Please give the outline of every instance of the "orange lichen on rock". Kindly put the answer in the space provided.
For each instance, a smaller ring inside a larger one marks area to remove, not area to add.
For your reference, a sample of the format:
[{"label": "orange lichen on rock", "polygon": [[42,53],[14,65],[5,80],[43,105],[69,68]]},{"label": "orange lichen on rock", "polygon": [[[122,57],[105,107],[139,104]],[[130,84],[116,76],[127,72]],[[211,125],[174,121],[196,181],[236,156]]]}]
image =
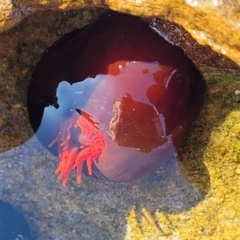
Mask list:
[{"label": "orange lichen on rock", "polygon": [[[76,113],[70,118],[61,124],[60,129],[59,135],[49,144],[49,147],[53,146],[56,143],[58,143],[58,149],[60,162],[58,167],[55,172],[57,174],[59,173],[58,179],[62,179],[64,188],[66,186],[69,175],[72,170],[76,168],[76,173],[77,183],[81,183],[82,170],[84,162],[86,162],[88,170],[89,175],[92,175],[92,165],[93,161],[97,160],[101,154],[105,145],[104,135],[99,131],[96,125],[97,123],[92,120],[91,117],[83,112],[80,114]],[[77,130],[76,129],[80,131],[79,135],[77,139],[72,132]]]}]

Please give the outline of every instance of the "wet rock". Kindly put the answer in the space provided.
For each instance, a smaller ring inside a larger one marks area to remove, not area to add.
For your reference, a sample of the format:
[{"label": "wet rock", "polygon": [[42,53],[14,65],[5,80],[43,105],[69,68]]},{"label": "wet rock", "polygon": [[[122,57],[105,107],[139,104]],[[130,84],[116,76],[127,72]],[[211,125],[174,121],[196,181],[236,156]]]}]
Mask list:
[{"label": "wet rock", "polygon": [[151,0],[136,0],[132,1],[116,0],[110,2],[106,1],[86,1],[88,0],[80,1],[68,0],[64,1],[52,0],[47,1],[43,0],[34,1],[24,0],[0,0],[1,7],[0,10],[0,32],[8,29],[17,24],[26,16],[38,10],[64,10],[91,7],[100,7],[128,13],[145,17],[157,17],[164,18],[170,21],[177,23],[183,27],[202,45],[208,45],[215,51],[225,55],[231,59],[240,66],[240,50],[239,46],[240,38],[240,4],[238,0],[215,0],[209,1],[201,0],[169,1],[161,0],[157,1]]}]

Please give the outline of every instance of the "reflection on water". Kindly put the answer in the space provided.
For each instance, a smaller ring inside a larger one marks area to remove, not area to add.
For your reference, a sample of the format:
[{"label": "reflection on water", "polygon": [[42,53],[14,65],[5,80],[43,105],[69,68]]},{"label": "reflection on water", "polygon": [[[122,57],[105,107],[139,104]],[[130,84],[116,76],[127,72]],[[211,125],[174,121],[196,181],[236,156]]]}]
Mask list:
[{"label": "reflection on water", "polygon": [[[188,104],[181,110],[172,110],[173,101],[171,97],[173,93],[172,87],[183,85],[176,82],[176,70],[162,66],[157,62],[150,63],[137,61],[121,61],[109,65],[107,75],[98,75],[94,78],[90,78],[71,84],[65,81],[59,82],[56,92],[57,106],[48,106],[44,108],[42,119],[36,134],[39,139],[47,148],[53,152],[52,147],[57,143],[60,162],[56,172],[60,174],[58,179],[63,179],[63,186],[66,186],[69,174],[76,168],[77,182],[80,183],[83,164],[87,165],[89,175],[93,174],[100,178],[115,181],[127,181],[139,178],[148,174],[154,170],[172,155],[175,149],[174,143],[179,142],[182,137],[187,120],[182,122],[180,118],[174,125],[169,124],[169,115],[175,118],[188,108]],[[183,102],[194,95],[193,91],[189,91],[188,85],[184,83],[185,91]],[[148,93],[152,87],[158,94],[161,90],[161,95]],[[50,141],[49,133],[54,133],[56,137]],[[35,121],[31,118],[33,114],[30,107],[30,120]],[[172,100],[167,103],[166,99]],[[28,102],[32,101],[31,97]]]},{"label": "reflection on water", "polygon": [[[81,49],[81,41],[86,42],[87,32],[95,35],[95,24],[101,23],[104,30],[108,33],[108,25],[102,23],[112,18],[115,24],[119,23],[119,19],[128,21],[135,24],[137,20],[130,16],[112,12],[102,16],[99,21],[81,31],[72,33],[64,37],[49,50],[36,66],[29,85],[27,103],[30,122],[37,136],[44,146],[54,153],[57,145],[57,152],[60,162],[56,172],[63,181],[65,187],[71,170],[76,170],[77,183],[81,182],[82,169],[87,165],[89,175],[94,175],[100,178],[115,181],[124,181],[135,180],[148,174],[154,170],[170,157],[179,146],[184,134],[198,114],[202,105],[205,88],[205,83],[203,77],[188,58],[178,49],[167,43],[147,26],[145,22],[140,21],[139,24],[152,34],[151,42],[156,44],[155,49],[159,54],[148,47],[141,53],[141,44],[133,48],[133,53],[129,55],[128,49],[133,40],[123,24],[115,34],[118,36],[119,32],[123,35],[115,48],[114,41],[111,56],[102,58],[102,49],[97,47],[97,56],[104,62],[103,66],[99,70],[99,64],[94,65],[85,73],[84,59],[92,57],[84,51],[92,51],[92,48]],[[77,67],[73,70],[65,60],[70,58]],[[166,61],[172,53],[175,58]],[[72,48],[63,47],[55,48],[62,44]],[[91,37],[91,41],[98,42],[95,37]],[[136,37],[139,31],[132,27],[132,31],[136,31]],[[152,63],[149,59],[155,59]],[[92,75],[96,77],[85,77]],[[116,60],[112,60],[113,55]]]}]

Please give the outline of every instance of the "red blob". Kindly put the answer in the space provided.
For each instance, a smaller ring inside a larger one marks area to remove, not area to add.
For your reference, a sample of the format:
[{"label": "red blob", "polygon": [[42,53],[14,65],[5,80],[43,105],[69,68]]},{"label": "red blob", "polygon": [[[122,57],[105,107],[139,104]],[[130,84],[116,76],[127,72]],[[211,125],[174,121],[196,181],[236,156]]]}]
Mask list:
[{"label": "red blob", "polygon": [[[92,162],[98,158],[102,153],[105,146],[104,136],[88,119],[88,118],[83,115],[74,114],[71,118],[61,124],[60,130],[60,134],[49,144],[49,147],[58,142],[60,151],[59,154],[60,161],[59,166],[55,172],[60,174],[58,178],[63,180],[63,186],[65,187],[71,170],[76,168],[76,173],[77,183],[81,182],[82,167],[85,160],[87,165],[89,175],[92,175]],[[82,132],[79,135],[78,140],[79,144],[75,147],[70,148],[71,135],[70,130],[72,127],[77,128]]]},{"label": "red blob", "polygon": [[147,175],[171,156],[179,145],[185,132],[197,115],[202,105],[205,88],[205,83],[200,73],[179,48],[173,46],[167,42],[153,30],[141,18],[119,13],[111,12],[105,14],[92,24],[79,31],[74,32],[64,37],[47,52],[35,68],[29,87],[28,96],[28,110],[31,123],[38,138],[51,152],[59,156],[60,162],[56,172],[63,181],[63,186],[66,186],[69,175],[72,170],[76,169],[77,182],[80,183],[82,170],[87,167],[88,174],[113,181],[128,181]]}]

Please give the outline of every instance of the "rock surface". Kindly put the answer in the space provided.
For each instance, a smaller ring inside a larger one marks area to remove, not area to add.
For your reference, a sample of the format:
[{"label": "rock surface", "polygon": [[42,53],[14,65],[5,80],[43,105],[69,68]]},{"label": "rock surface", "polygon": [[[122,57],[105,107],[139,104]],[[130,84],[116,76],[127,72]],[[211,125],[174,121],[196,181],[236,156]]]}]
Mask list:
[{"label": "rock surface", "polygon": [[225,55],[232,59],[236,64],[240,65],[240,49],[239,45],[240,39],[240,0],[214,0],[210,1],[200,0],[190,0],[180,1],[160,0],[156,1],[152,0],[116,0],[108,1],[70,0],[59,1],[57,0],[36,0],[32,1],[26,0],[0,0],[0,31],[4,31],[19,23],[24,17],[38,10],[62,10],[75,9],[89,7],[100,7],[128,13],[145,17],[160,17],[176,23],[182,26],[202,45],[208,45],[215,51]]},{"label": "rock surface", "polygon": [[[150,240],[157,239],[169,240],[176,239],[240,239],[239,223],[240,219],[240,201],[239,197],[240,185],[240,166],[239,162],[240,150],[239,142],[240,130],[239,117],[240,91],[239,68],[236,64],[225,56],[215,52],[209,47],[198,44],[184,28],[163,19],[150,19],[152,26],[176,45],[181,46],[189,57],[191,57],[203,73],[206,80],[207,88],[205,103],[201,113],[176,156],[148,177],[132,183],[113,183],[105,181],[101,181],[85,176],[83,184],[77,185],[73,175],[67,188],[63,188],[54,172],[59,160],[46,151],[40,144],[35,137],[31,138],[32,133],[24,103],[26,96],[26,77],[44,52],[58,39],[66,33],[84,26],[102,14],[103,9],[85,9],[73,11],[39,11],[25,18],[20,24],[0,34],[0,184],[1,200],[8,202],[26,217],[34,239],[62,240],[69,239],[127,240],[144,239]],[[212,66],[210,68],[201,67],[202,65]],[[221,69],[231,69],[225,72]]]},{"label": "rock surface", "polygon": [[4,31],[16,25],[25,17],[36,11],[36,9],[31,7],[24,3],[19,3],[18,1],[14,0],[0,0],[0,32]]}]

